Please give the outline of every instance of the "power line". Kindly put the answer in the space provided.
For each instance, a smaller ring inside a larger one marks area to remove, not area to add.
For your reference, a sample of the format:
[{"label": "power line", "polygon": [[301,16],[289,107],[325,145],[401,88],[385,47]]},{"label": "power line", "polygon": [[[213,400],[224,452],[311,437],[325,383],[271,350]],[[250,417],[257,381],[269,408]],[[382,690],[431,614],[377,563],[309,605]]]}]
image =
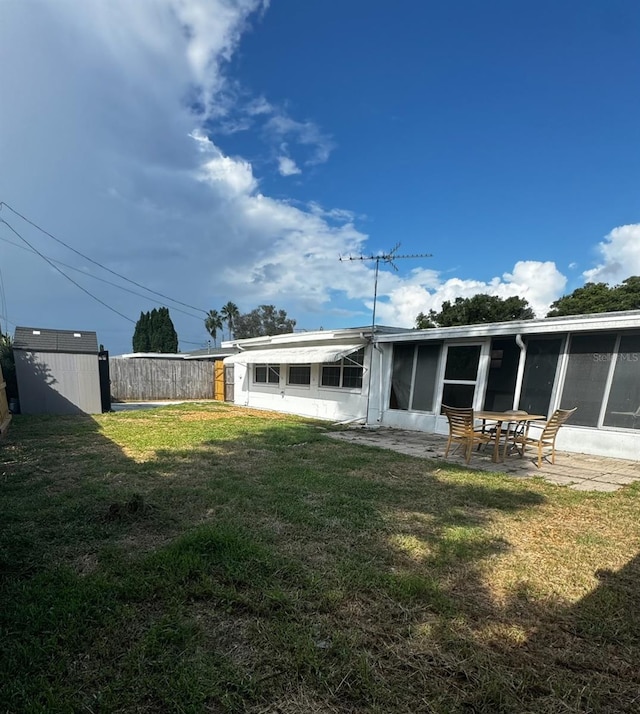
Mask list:
[{"label": "power line", "polygon": [[73,252],[104,270],[144,290],[171,302],[178,304],[203,313],[208,314],[207,310],[176,300],[159,292],[153,290],[105,266],[76,249],[39,226],[5,202],[0,201],[0,208],[5,207],[26,222],[44,234]]},{"label": "power line", "polygon": [[[50,257],[43,256],[52,262],[78,272],[87,277],[89,277],[129,293],[150,301],[154,299],[148,296],[125,287],[113,282],[84,271],[81,269]],[[12,246],[28,252],[35,252],[24,246],[0,236],[0,240]],[[202,318],[172,305],[172,310],[182,313],[197,320],[202,321]]]},{"label": "power line", "polygon": [[21,235],[4,219],[0,219],[0,222],[5,224],[13,233],[30,247],[32,251],[38,255],[57,271],[73,284],[90,297],[114,313],[134,324],[136,321],[130,318],[109,305],[93,294],[69,276],[61,269],[45,256],[41,253],[33,246]]}]

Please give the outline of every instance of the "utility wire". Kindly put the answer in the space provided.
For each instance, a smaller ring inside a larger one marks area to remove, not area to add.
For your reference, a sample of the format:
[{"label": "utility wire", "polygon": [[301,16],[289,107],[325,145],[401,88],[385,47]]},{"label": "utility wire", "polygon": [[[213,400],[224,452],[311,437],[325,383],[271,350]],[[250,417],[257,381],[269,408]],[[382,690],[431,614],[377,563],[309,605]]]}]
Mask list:
[{"label": "utility wire", "polygon": [[[87,277],[89,277],[119,289],[147,300],[153,300],[148,296],[130,289],[108,280],[86,272],[81,269],[58,260],[45,256],[43,256],[52,262],[78,272]],[[28,252],[35,252],[26,247],[0,236],[0,239],[10,245]],[[202,318],[186,311],[176,307],[172,307],[172,310],[182,313],[201,322]]]},{"label": "utility wire", "polygon": [[[5,292],[3,276],[1,268],[0,269],[0,305],[1,315],[4,320],[8,323],[8,310],[6,300],[6,296]],[[1,333],[1,324],[0,326],[0,335]]]},{"label": "utility wire", "polygon": [[144,290],[171,302],[178,304],[208,315],[208,311],[203,309],[174,299],[159,292],[153,290],[105,266],[74,248],[41,227],[13,208],[5,202],[0,201],[0,208],[5,207],[26,222],[44,234],[73,252],[108,272]]},{"label": "utility wire", "polygon": [[93,294],[65,273],[62,269],[57,266],[49,259],[41,253],[21,235],[4,219],[0,219],[0,222],[5,224],[14,234],[30,247],[32,251],[38,255],[44,260],[53,268],[86,294],[93,299],[111,311],[123,318],[134,324],[137,322],[109,305]]}]

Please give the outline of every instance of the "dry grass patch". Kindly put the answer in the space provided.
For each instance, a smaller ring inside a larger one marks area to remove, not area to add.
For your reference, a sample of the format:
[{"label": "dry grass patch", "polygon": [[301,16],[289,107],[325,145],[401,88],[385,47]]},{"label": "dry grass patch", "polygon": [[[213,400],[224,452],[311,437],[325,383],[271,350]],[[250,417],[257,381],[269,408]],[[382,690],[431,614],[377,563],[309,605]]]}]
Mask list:
[{"label": "dry grass patch", "polygon": [[217,405],[185,404],[137,414],[133,412],[88,419],[17,418],[0,457],[6,512],[0,527],[0,620],[4,649],[0,664],[2,711],[340,712],[397,713],[542,712],[546,714],[635,712],[638,708],[640,645],[640,488],[633,486],[611,495],[582,493],[454,467],[432,471],[430,463],[386,451],[327,440],[316,423],[296,418]]}]

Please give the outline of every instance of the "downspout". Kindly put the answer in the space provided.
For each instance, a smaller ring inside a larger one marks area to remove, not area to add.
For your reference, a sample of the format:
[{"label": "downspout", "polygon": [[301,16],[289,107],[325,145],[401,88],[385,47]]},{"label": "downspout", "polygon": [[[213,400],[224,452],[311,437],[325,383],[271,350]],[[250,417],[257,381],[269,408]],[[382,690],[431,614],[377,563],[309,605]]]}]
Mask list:
[{"label": "downspout", "polygon": [[382,399],[382,350],[378,345],[375,338],[375,331],[372,331],[371,342],[372,349],[370,359],[366,407],[365,420],[365,425],[367,426],[371,425],[370,418],[370,405],[372,382],[374,352],[378,352],[379,372],[378,381],[379,393],[378,397],[379,401],[378,406],[378,417],[375,423],[379,424],[380,418]]},{"label": "downspout", "polygon": [[522,339],[522,335],[518,333],[515,337],[515,341],[520,350],[520,356],[516,379],[516,387],[514,395],[513,409],[517,409],[518,407],[520,396],[523,376],[526,358],[526,346]]}]

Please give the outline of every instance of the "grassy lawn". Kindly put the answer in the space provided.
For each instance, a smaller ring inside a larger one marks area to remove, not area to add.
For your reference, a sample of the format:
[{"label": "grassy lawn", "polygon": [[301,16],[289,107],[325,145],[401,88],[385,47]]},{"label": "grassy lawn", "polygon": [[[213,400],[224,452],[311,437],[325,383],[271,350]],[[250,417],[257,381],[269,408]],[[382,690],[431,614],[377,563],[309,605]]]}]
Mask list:
[{"label": "grassy lawn", "polygon": [[314,712],[558,712],[640,712],[640,489],[634,485],[612,494],[575,492],[534,480],[522,481],[330,440],[326,426],[296,418],[212,404],[179,406],[96,417],[15,417],[8,437],[0,446],[0,712],[243,712],[288,714]]}]

